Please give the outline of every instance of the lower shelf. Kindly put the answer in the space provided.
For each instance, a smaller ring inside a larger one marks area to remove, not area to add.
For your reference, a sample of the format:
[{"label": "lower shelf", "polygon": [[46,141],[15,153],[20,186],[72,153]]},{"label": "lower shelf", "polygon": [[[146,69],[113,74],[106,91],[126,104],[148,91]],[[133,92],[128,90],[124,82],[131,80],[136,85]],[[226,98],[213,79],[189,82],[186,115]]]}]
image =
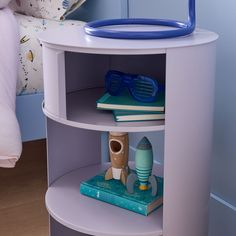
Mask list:
[{"label": "lower shelf", "polygon": [[[49,213],[56,221],[69,228],[86,234],[102,236],[161,236],[163,233],[162,223],[163,219],[162,207],[148,216],[143,216],[118,207],[90,198],[80,194],[80,182],[89,178],[106,169],[108,165],[95,165],[93,166],[85,167],[69,173],[61,177],[50,186],[46,194],[46,205]],[[154,168],[154,173],[161,175],[163,174],[156,164]]]}]

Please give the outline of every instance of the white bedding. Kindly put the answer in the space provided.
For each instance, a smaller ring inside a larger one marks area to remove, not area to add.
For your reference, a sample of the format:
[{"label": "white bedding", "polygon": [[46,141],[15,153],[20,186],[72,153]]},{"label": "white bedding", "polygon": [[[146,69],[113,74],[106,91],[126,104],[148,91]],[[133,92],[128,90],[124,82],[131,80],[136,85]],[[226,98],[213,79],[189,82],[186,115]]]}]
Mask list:
[{"label": "white bedding", "polygon": [[17,74],[19,47],[19,43],[18,26],[13,15],[9,9],[5,8],[6,9],[0,9],[0,72],[0,167],[5,167],[9,168],[14,167],[21,154],[22,149],[22,145],[19,127],[16,117],[15,112],[16,84],[17,78]]}]

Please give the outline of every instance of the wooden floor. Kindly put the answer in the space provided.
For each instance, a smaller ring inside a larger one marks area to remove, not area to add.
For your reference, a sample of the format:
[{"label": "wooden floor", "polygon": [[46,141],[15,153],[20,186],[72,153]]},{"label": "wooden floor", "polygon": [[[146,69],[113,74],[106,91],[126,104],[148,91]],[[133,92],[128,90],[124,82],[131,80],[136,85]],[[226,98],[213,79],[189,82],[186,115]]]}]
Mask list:
[{"label": "wooden floor", "polygon": [[0,236],[48,236],[48,216],[44,202],[44,197],[47,185],[46,172],[46,147],[45,140],[40,140],[40,141],[24,143],[23,148],[23,152],[21,158],[14,169],[6,169],[0,168]]}]

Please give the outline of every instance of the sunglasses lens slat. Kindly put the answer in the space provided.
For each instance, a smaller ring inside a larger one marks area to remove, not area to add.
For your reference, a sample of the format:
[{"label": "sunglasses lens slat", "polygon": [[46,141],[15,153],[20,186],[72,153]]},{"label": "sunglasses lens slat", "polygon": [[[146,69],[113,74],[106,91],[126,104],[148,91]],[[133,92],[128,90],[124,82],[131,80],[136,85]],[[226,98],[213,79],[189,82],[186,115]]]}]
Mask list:
[{"label": "sunglasses lens slat", "polygon": [[137,87],[149,88],[153,89],[153,85],[151,84],[145,84],[135,83],[134,86]]},{"label": "sunglasses lens slat", "polygon": [[143,85],[147,84],[150,85],[148,84],[153,84],[152,81],[147,80],[146,82],[144,79],[135,79],[136,82],[141,84],[145,84]]},{"label": "sunglasses lens slat", "polygon": [[151,87],[135,86],[133,87],[138,90],[149,91],[153,91],[153,88]]},{"label": "sunglasses lens slat", "polygon": [[140,92],[136,91],[135,94],[136,96],[140,96],[145,97],[143,96],[147,97],[150,97],[150,92]]}]

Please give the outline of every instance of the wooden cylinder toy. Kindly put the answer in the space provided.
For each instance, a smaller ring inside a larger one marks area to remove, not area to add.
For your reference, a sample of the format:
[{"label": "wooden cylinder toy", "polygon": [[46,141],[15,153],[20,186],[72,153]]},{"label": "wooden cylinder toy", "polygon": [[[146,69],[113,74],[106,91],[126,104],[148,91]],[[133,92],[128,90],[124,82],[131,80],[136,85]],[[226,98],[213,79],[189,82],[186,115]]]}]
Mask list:
[{"label": "wooden cylinder toy", "polygon": [[125,185],[127,180],[128,172],[128,156],[129,148],[128,133],[113,132],[109,132],[109,151],[111,163],[112,167],[107,170],[105,177],[106,180],[113,179],[121,180],[121,182]]},{"label": "wooden cylinder toy", "polygon": [[147,190],[148,188],[148,183],[149,177],[152,173],[153,161],[153,155],[152,146],[150,142],[147,138],[148,137],[143,137],[141,141],[138,143],[137,148],[135,155],[135,165],[138,179],[140,183],[140,187],[139,185],[140,190]]}]

